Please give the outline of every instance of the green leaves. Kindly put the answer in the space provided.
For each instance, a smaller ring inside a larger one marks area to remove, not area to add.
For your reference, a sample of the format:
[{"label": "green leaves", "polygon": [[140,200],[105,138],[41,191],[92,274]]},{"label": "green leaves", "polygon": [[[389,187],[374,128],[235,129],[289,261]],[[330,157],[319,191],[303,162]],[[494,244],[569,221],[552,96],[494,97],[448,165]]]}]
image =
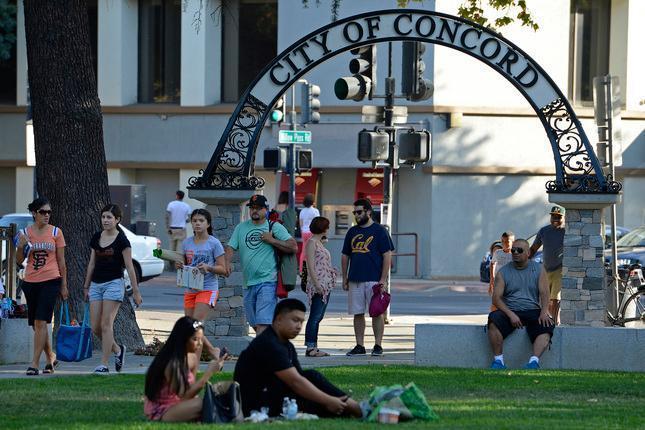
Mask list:
[{"label": "green leaves", "polygon": [[9,0],[0,0],[0,61],[9,60],[11,56],[12,49],[16,41],[16,6],[10,3]]}]

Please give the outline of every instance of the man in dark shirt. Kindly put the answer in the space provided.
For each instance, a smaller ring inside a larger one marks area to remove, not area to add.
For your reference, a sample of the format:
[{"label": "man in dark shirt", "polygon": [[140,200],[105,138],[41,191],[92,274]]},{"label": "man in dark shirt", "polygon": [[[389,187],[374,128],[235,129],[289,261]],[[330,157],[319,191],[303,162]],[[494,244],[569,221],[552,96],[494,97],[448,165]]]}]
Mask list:
[{"label": "man in dark shirt", "polygon": [[556,205],[552,207],[550,214],[550,224],[540,229],[530,249],[529,258],[532,258],[542,245],[543,246],[542,263],[546,271],[549,288],[549,312],[554,318],[557,324],[559,324],[559,314],[562,280],[563,246],[565,231],[565,208]]},{"label": "man in dark shirt", "polygon": [[328,381],[325,377],[315,370],[302,371],[295,348],[290,341],[300,333],[305,317],[306,306],[298,299],[285,299],[277,304],[272,324],[253,340],[247,349],[241,353],[234,370],[234,380],[240,384],[244,416],[249,416],[252,410],[258,410],[262,407],[269,407],[269,416],[278,416],[282,411],[283,397],[295,398],[298,404],[299,411],[326,417],[350,416],[361,417],[362,413],[359,404]]},{"label": "man in dark shirt", "polygon": [[[391,261],[392,252],[394,247],[388,231],[381,225],[376,223],[372,220],[372,209],[371,202],[366,199],[360,199],[354,202],[354,215],[357,225],[352,227],[346,234],[342,251],[342,263],[343,289],[348,292],[348,313],[354,317],[353,322],[356,341],[356,346],[346,354],[350,356],[367,354],[364,346],[365,318],[373,293],[373,286],[379,284],[384,287],[387,283]],[[376,356],[383,355],[382,342],[384,330],[384,314],[372,318],[372,326],[375,339],[375,343],[371,355]]]}]

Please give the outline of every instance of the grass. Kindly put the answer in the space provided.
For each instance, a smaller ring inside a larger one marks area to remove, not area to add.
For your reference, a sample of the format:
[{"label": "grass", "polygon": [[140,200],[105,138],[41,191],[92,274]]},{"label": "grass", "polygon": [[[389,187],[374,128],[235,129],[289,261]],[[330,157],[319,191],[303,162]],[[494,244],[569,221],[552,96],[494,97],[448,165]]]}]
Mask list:
[{"label": "grass", "polygon": [[[645,373],[562,371],[496,371],[374,365],[370,366],[325,368],[321,371],[331,380],[347,391],[351,388],[354,398],[364,399],[375,386],[414,381],[424,392],[440,420],[428,423],[418,421],[399,424],[404,429],[505,428],[540,429],[547,428],[578,429],[627,429],[644,428],[645,418]],[[193,424],[163,424],[147,422],[142,412],[143,375],[118,375],[103,377],[89,376],[0,380],[0,427],[8,429],[86,429],[195,428]],[[359,423],[348,420],[324,420],[315,422],[272,423],[278,429],[310,429],[373,428],[375,424]],[[232,378],[230,374],[222,374],[218,379]],[[260,426],[246,423],[245,428]],[[219,428],[240,428],[230,425]]]}]

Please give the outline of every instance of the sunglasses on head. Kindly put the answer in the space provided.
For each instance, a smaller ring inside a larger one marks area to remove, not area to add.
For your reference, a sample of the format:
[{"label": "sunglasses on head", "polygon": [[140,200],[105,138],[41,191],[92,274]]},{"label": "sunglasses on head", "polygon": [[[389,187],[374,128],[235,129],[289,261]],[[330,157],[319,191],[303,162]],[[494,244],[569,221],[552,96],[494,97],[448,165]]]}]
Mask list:
[{"label": "sunglasses on head", "polygon": [[512,247],[511,249],[511,253],[516,254],[522,254],[524,251],[524,249],[520,247]]},{"label": "sunglasses on head", "polygon": [[353,213],[351,214],[356,215],[362,215],[365,211],[365,213],[368,211],[362,210],[355,210],[351,212]]},{"label": "sunglasses on head", "polygon": [[36,212],[39,214],[44,216],[46,215],[50,215],[52,214],[52,210],[48,210],[40,209]]}]

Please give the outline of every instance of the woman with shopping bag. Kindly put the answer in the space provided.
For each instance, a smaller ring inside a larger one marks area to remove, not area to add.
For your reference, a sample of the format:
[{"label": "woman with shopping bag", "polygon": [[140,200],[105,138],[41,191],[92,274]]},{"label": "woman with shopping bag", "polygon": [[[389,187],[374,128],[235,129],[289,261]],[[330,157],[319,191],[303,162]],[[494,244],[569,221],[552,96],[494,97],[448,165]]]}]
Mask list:
[{"label": "woman with shopping bag", "polygon": [[221,371],[228,356],[226,353],[221,354],[219,348],[213,348],[217,358],[210,361],[208,367],[199,380],[195,379],[199,368],[200,358],[197,352],[201,352],[204,339],[203,326],[201,322],[185,315],[176,322],[166,342],[152,362],[146,374],[145,383],[145,394],[144,413],[150,420],[157,421],[183,422],[200,420],[202,416],[203,401],[198,395],[214,373]]},{"label": "woman with shopping bag", "polygon": [[56,300],[59,295],[64,299],[68,298],[67,275],[64,250],[65,242],[62,231],[58,228],[49,224],[52,211],[49,201],[40,196],[27,206],[34,220],[34,224],[23,229],[19,233],[17,244],[17,262],[19,266],[27,259],[24,280],[22,286],[26,298],[28,310],[28,324],[34,328],[34,351],[32,361],[26,372],[30,376],[39,375],[40,356],[45,353],[46,363],[43,373],[53,373],[58,363],[52,348],[47,328],[47,324],[51,323]]},{"label": "woman with shopping bag", "polygon": [[110,203],[102,209],[101,214],[102,230],[94,234],[90,242],[91,252],[83,289],[85,300],[90,302],[91,327],[94,333],[102,342],[102,353],[101,362],[94,370],[94,374],[109,374],[108,362],[110,354],[114,354],[115,372],[120,372],[124,364],[126,348],[123,344],[119,345],[114,341],[113,325],[117,313],[125,294],[125,283],[122,270],[126,269],[133,289],[133,300],[138,307],[142,302],[138,287],[136,273],[133,266],[131,245],[124,232],[118,227],[122,217],[122,212],[119,206]]}]

